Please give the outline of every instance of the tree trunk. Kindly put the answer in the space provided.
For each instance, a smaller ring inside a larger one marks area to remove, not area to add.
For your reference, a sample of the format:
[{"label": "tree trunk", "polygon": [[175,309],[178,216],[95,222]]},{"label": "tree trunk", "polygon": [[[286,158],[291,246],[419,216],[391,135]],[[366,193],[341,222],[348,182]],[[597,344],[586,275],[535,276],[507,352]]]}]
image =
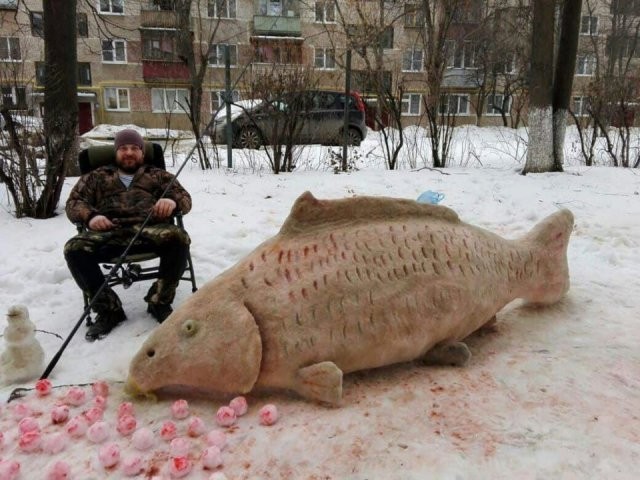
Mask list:
[{"label": "tree trunk", "polygon": [[526,164],[523,170],[522,174],[551,171],[553,166],[553,113],[552,109],[553,91],[553,62],[555,11],[555,0],[534,0],[533,6],[532,52],[531,63],[529,128],[529,140]]},{"label": "tree trunk", "polygon": [[563,149],[565,137],[568,110],[570,105],[576,61],[581,15],[582,0],[564,0],[562,15],[561,29],[557,61],[556,62],[553,103],[553,171],[563,171]]},{"label": "tree trunk", "polygon": [[76,27],[76,0],[48,0],[43,2],[44,34],[45,51],[44,126],[46,158],[45,186],[37,203],[35,218],[48,218],[53,216],[59,200],[67,166],[76,160],[77,152],[77,135],[78,117],[77,94],[77,50]]}]

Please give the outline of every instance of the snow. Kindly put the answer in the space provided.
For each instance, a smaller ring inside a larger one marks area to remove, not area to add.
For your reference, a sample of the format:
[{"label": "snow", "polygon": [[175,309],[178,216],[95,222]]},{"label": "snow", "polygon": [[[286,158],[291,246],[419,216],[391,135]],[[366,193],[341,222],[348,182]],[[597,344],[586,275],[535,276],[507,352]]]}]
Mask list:
[{"label": "snow", "polygon": [[[640,222],[640,177],[637,170],[601,166],[586,168],[576,159],[575,132],[569,128],[565,151],[566,173],[519,175],[525,156],[526,134],[522,131],[468,127],[458,131],[451,168],[430,170],[425,142],[408,142],[398,171],[385,170],[377,134],[371,131],[359,150],[358,171],[333,175],[327,147],[306,147],[299,152],[298,169],[290,174],[271,175],[261,153],[234,151],[235,168],[203,171],[189,158],[179,180],[193,195],[194,209],[184,220],[192,239],[192,256],[199,285],[217,276],[278,231],[295,199],[307,189],[319,198],[338,198],[356,195],[381,195],[414,199],[428,189],[444,194],[443,204],[455,210],[463,220],[509,238],[517,238],[558,208],[569,208],[577,219],[569,247],[571,290],[561,302],[548,308],[532,308],[515,301],[499,313],[495,331],[467,339],[474,357],[466,368],[437,368],[408,363],[345,376],[343,406],[332,409],[280,393],[247,396],[249,411],[230,427],[218,427],[215,413],[232,398],[187,397],[191,417],[175,420],[170,409],[176,398],[130,399],[122,391],[130,359],[156,324],[142,301],[149,284],[139,283],[119,292],[129,318],[101,342],[87,343],[82,325],[49,378],[55,386],[51,395],[38,398],[34,392],[1,407],[0,430],[5,436],[0,460],[20,462],[20,479],[42,478],[59,460],[67,461],[74,479],[122,478],[139,455],[144,462],[140,478],[169,478],[177,464],[171,460],[171,444],[159,437],[163,422],[174,421],[178,436],[191,439],[187,478],[270,479],[491,479],[578,478],[635,479],[640,468],[640,295]],[[49,362],[82,315],[82,297],[66,267],[61,249],[75,231],[62,212],[65,199],[77,178],[67,178],[57,217],[46,220],[15,219],[1,188],[0,239],[4,259],[0,265],[0,310],[18,304],[26,304]],[[29,408],[45,436],[64,431],[64,426],[51,423],[50,412],[74,385],[87,390],[86,404],[70,407],[70,418],[89,410],[96,401],[89,384],[101,380],[111,387],[103,420],[109,428],[106,443],[94,444],[86,438],[70,439],[61,453],[19,451],[17,418]],[[188,421],[197,415],[208,432],[222,428],[227,437],[222,466],[210,471],[202,468],[207,436],[188,437]],[[118,406],[132,401],[138,425],[154,432],[154,444],[149,451],[136,451],[130,438],[116,431]],[[167,155],[170,170],[176,171],[192,146],[188,134],[173,131]],[[121,462],[106,470],[99,461],[99,450],[110,442],[119,447]],[[260,425],[259,410],[269,403],[276,406],[280,417],[273,427]],[[108,139],[121,127],[100,126],[84,137]],[[179,306],[191,293],[187,282],[180,284],[174,306]],[[33,388],[35,382],[0,388],[4,399],[17,387]],[[159,138],[168,132],[139,129],[149,137]],[[220,165],[226,165],[226,151],[220,149]]]}]

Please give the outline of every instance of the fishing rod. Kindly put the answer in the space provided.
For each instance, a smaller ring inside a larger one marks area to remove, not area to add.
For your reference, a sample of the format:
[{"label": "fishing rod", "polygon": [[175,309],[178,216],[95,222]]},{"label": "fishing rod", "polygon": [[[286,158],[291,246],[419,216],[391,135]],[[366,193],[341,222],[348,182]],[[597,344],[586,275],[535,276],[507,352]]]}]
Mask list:
[{"label": "fishing rod", "polygon": [[[104,281],[88,304],[86,305],[82,314],[65,340],[62,345],[51,360],[39,379],[47,379],[59,361],[62,355],[84,321],[88,317],[95,302],[104,289],[108,286],[109,282],[113,277],[125,261],[126,256],[153,216],[153,210],[150,210],[144,219],[140,227],[117,260],[113,265],[105,277]],[[174,184],[187,163],[193,156],[195,151],[198,147],[199,142],[196,142],[186,156],[173,177],[163,191],[159,198],[164,198],[166,194]],[[23,396],[30,388],[19,387],[13,390],[9,396],[7,403]],[[213,117],[203,132],[207,132],[213,122]]]}]

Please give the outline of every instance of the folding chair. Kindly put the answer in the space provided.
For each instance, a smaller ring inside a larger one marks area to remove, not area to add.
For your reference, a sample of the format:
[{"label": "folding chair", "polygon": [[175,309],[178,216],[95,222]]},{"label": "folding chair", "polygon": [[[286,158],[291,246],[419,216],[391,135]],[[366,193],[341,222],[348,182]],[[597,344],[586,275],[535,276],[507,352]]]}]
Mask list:
[{"label": "folding chair", "polygon": [[[121,285],[126,289],[136,282],[157,279],[159,272],[159,264],[146,266],[139,264],[159,257],[153,252],[128,254],[120,266],[108,281],[109,286]],[[85,174],[101,166],[115,163],[115,151],[113,145],[92,146],[80,152],[78,158],[80,173]],[[160,144],[145,141],[144,163],[166,170],[163,150]],[[197,290],[192,259],[189,251],[187,257],[187,263],[181,280],[190,281],[193,293]],[[120,257],[115,257],[109,261],[101,264],[106,271],[110,271]],[[176,225],[184,229],[183,221],[181,212],[175,212],[173,218]],[[78,234],[86,230],[86,226],[82,224],[76,224]],[[84,294],[85,309],[89,302],[89,298]],[[91,324],[91,317],[87,316],[87,324]]]}]

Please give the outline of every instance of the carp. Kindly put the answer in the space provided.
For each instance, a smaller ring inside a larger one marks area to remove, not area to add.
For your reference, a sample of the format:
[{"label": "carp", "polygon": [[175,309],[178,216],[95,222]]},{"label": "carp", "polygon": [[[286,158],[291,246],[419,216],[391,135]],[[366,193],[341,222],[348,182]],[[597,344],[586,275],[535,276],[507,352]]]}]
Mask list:
[{"label": "carp", "polygon": [[253,252],[200,288],[151,333],[131,362],[126,390],[132,394],[148,394],[171,386],[228,394],[242,394],[258,389],[282,389],[292,391],[307,399],[336,405],[341,401],[343,374],[423,358],[427,363],[463,365],[471,358],[464,338],[495,320],[496,312],[518,297],[535,304],[553,304],[569,290],[568,243],[574,222],[572,213],[565,208],[549,216],[518,240],[507,240],[487,230],[462,222],[454,211],[444,206],[424,204],[405,199],[367,196],[321,201],[307,191],[298,198],[278,234],[258,246]]}]

